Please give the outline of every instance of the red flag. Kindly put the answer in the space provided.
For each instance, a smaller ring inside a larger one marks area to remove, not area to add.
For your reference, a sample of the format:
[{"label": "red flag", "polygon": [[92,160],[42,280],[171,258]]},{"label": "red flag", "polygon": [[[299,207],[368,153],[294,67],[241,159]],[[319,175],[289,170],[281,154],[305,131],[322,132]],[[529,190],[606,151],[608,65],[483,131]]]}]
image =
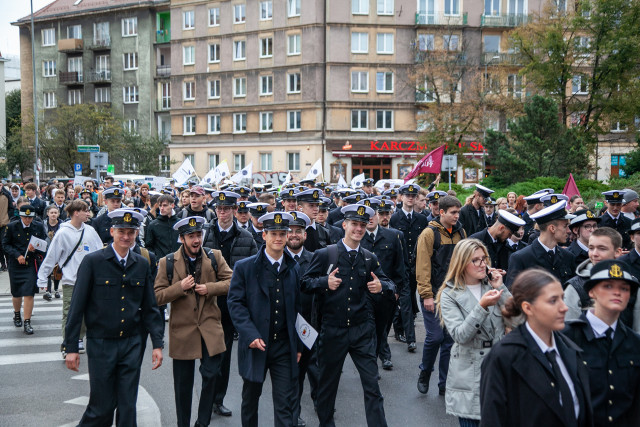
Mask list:
[{"label": "red flag", "polygon": [[571,173],[570,172],[570,176],[562,192],[562,194],[567,196],[570,198],[574,195],[578,195],[580,198],[581,196],[574,179]]},{"label": "red flag", "polygon": [[420,174],[425,173],[436,173],[436,174],[441,172],[441,165],[446,144],[437,148],[429,153],[423,157],[409,173],[404,177],[404,183]]}]

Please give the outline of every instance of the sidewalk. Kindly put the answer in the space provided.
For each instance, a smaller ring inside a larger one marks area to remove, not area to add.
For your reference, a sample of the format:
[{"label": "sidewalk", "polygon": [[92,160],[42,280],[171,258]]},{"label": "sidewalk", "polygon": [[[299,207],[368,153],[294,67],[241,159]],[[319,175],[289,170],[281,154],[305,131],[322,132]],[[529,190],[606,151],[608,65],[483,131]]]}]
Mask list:
[{"label": "sidewalk", "polygon": [[6,270],[5,272],[0,272],[0,295],[9,295],[11,294],[10,287],[9,274]]}]

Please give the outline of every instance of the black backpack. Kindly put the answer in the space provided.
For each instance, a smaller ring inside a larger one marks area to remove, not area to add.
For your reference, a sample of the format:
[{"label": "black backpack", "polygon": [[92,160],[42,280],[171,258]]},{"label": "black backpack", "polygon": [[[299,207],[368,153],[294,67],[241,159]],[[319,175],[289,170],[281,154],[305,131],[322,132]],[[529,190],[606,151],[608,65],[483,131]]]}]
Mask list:
[{"label": "black backpack", "polygon": [[[174,253],[171,253],[166,256],[166,273],[169,284],[172,284],[174,264]],[[212,249],[202,248],[206,250],[205,251],[211,262],[211,265],[215,272],[217,277],[218,273],[218,265],[215,259],[214,253]]]},{"label": "black backpack", "polygon": [[[428,225],[427,228],[429,228],[433,231],[434,237],[433,246],[432,261],[435,257],[437,252],[441,245],[441,236],[440,232],[438,228],[432,225]],[[412,253],[410,259],[411,273],[415,279],[416,276],[416,269],[417,249],[417,242]],[[461,239],[465,239],[465,236],[463,232],[463,227],[456,231],[461,235]]]}]

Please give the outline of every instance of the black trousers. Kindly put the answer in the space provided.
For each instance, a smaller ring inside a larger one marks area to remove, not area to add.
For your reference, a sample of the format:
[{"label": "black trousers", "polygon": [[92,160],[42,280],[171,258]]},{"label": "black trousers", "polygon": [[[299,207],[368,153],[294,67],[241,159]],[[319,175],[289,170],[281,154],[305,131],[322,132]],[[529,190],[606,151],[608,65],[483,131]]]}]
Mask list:
[{"label": "black trousers", "polygon": [[377,303],[375,311],[375,321],[377,345],[376,346],[376,355],[381,359],[379,360],[391,359],[391,351],[387,341],[390,328],[393,319],[393,315],[396,307],[395,297],[393,300],[387,298],[383,298],[380,302]]},{"label": "black trousers", "polygon": [[349,354],[359,373],[364,393],[364,400],[367,423],[369,427],[387,427],[383,403],[383,399],[378,382],[378,368],[376,354],[376,345],[375,326],[373,321],[368,321],[358,325],[346,328],[323,325],[319,335],[318,348],[319,381],[318,394],[318,416],[321,427],[334,427],[335,423],[333,417],[336,398],[343,364],[347,354]]},{"label": "black trousers", "polygon": [[[268,369],[271,377],[274,414],[274,427],[291,427],[297,424],[297,419],[293,418],[297,395],[297,378],[292,378],[291,359],[291,351],[288,339],[284,339],[275,342],[271,341],[267,344],[267,357],[265,367],[265,376]],[[258,427],[258,415],[259,399],[262,393],[263,383],[244,380],[242,394],[241,418],[243,427]]]},{"label": "black trousers", "polygon": [[[413,302],[415,299],[416,287],[415,286],[403,286],[400,292],[398,301],[400,308],[400,314],[407,344],[416,341],[414,317]],[[412,280],[410,278],[410,285],[413,280],[415,284],[415,278]]]},{"label": "black trousers", "polygon": [[142,342],[142,336],[133,336],[120,339],[104,339],[87,337],[87,350],[90,389],[89,402],[78,426],[111,426],[113,422],[114,410],[118,409],[117,426],[136,426],[136,404],[140,374]]},{"label": "black trousers", "polygon": [[[176,406],[177,424],[180,427],[190,427],[190,421],[194,380],[195,360],[181,360],[173,359],[173,367],[174,389]],[[221,355],[209,356],[204,340],[202,340],[202,357],[199,370],[202,378],[202,388],[199,401],[197,421],[205,426],[209,425],[213,408],[214,398],[214,388],[216,380],[220,370],[221,360]]]},{"label": "black trousers", "polygon": [[218,405],[222,405],[228,389],[230,371],[231,355],[234,340],[233,337],[235,330],[228,311],[226,296],[220,296],[216,299],[221,312],[221,323],[223,328],[226,351],[221,354],[221,367],[214,386],[214,403]]},{"label": "black trousers", "polygon": [[294,420],[297,420],[301,412],[301,398],[303,393],[305,376],[309,379],[311,397],[314,403],[314,407],[317,407],[318,370],[317,361],[317,345],[314,345],[311,350],[304,346],[298,367],[298,391],[297,396],[298,398],[294,413]]}]

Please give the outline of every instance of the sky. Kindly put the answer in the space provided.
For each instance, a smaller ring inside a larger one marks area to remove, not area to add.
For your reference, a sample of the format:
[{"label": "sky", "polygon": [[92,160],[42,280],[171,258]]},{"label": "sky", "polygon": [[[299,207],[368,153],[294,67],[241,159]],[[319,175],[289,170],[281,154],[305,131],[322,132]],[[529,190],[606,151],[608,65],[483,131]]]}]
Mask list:
[{"label": "sky", "polygon": [[[0,51],[3,56],[12,55],[19,55],[19,33],[18,28],[10,24],[25,16],[30,15],[30,0],[0,0],[0,9],[2,12],[2,16],[0,19]],[[55,0],[33,0],[33,4],[34,12],[40,9]]]}]

